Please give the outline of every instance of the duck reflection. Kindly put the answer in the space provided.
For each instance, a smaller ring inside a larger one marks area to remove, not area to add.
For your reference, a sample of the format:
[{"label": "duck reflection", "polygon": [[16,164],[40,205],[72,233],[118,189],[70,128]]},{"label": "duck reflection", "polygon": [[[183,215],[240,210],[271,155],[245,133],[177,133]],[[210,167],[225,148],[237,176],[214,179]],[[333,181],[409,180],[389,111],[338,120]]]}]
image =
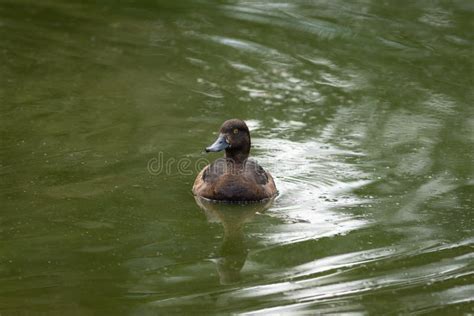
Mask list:
[{"label": "duck reflection", "polygon": [[222,284],[230,284],[238,282],[241,279],[240,272],[244,265],[248,254],[248,250],[245,244],[245,236],[243,232],[244,223],[251,221],[257,213],[262,213],[271,206],[273,199],[270,199],[264,202],[247,204],[236,204],[218,203],[199,197],[195,196],[196,203],[204,212],[209,222],[218,222],[222,224],[224,229],[224,235],[223,242],[219,251],[219,257],[216,262],[221,285]]}]

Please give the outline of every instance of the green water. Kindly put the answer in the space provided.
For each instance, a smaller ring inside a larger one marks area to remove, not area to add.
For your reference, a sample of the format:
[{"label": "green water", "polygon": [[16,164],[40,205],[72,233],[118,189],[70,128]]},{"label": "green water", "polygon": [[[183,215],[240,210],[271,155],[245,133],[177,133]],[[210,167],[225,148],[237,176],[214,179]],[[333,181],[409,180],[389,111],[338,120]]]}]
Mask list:
[{"label": "green water", "polygon": [[[0,0],[0,315],[54,314],[59,315],[250,314],[315,314],[319,313],[455,315],[474,312],[474,216],[473,212],[474,106],[474,4],[470,1],[119,1],[58,1]],[[213,141],[222,121],[236,117],[246,120],[252,132],[253,156],[274,176],[280,195],[266,211],[264,206],[198,205],[191,193],[191,186],[203,159],[214,160],[220,154],[204,154],[202,149]],[[168,163],[168,168],[159,171],[159,162]]]}]

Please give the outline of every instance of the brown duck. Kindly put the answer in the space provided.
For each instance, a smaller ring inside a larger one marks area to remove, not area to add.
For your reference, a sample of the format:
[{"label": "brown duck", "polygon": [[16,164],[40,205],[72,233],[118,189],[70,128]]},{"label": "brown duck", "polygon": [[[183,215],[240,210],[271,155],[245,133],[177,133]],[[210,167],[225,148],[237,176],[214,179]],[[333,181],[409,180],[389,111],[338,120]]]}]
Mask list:
[{"label": "brown duck", "polygon": [[192,189],[194,195],[212,200],[235,202],[261,201],[269,199],[277,195],[278,192],[273,179],[269,172],[265,171],[256,161],[248,159],[250,150],[251,143],[249,130],[244,121],[237,119],[232,119],[224,122],[220,129],[220,134],[216,141],[210,146],[206,148],[206,152],[216,152],[225,150],[225,157],[217,159],[212,163],[206,166],[197,176]]}]

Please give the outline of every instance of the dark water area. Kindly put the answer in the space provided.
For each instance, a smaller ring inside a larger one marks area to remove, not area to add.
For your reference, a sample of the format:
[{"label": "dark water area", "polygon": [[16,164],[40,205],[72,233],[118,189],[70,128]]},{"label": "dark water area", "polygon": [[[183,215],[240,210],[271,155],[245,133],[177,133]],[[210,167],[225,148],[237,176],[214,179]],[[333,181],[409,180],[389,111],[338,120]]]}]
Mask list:
[{"label": "dark water area", "polygon": [[[401,314],[458,315],[474,313],[474,216],[473,212],[474,158],[474,4],[469,1],[131,1],[0,1],[0,315],[56,314],[61,315],[118,314],[135,315],[178,314]],[[269,205],[234,205],[208,204],[194,199],[190,188],[204,161],[218,158],[221,154],[204,154],[202,149],[213,141],[223,120],[236,117],[246,121],[252,133],[252,156],[274,176],[280,195]]]}]

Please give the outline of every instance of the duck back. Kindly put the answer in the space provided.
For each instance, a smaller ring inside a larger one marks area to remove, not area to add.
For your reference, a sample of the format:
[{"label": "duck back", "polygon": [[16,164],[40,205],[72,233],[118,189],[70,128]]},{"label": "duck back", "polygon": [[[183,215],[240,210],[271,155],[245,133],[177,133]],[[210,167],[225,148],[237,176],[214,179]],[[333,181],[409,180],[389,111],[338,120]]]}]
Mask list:
[{"label": "duck back", "polygon": [[276,188],[273,179],[270,174],[263,169],[256,161],[248,159],[241,163],[237,163],[231,159],[221,158],[215,161],[204,169],[198,176],[193,187],[194,194],[210,199],[216,200],[237,201],[257,201],[270,198],[276,194]]}]

